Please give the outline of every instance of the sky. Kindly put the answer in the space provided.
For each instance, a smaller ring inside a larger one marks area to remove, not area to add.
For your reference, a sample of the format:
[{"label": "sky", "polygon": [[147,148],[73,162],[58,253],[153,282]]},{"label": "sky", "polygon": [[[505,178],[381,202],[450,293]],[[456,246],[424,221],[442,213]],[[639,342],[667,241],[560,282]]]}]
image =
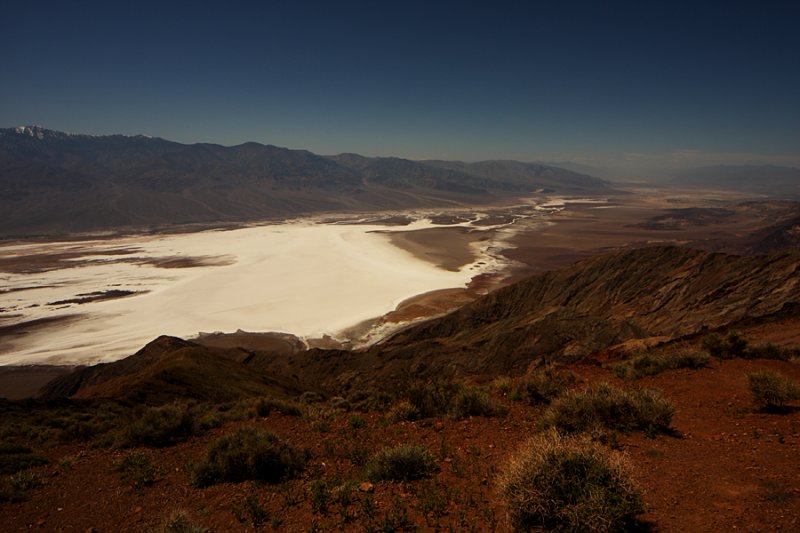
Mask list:
[{"label": "sky", "polygon": [[800,3],[787,1],[731,2],[481,2],[235,2],[43,2],[7,2],[0,17],[0,127],[34,124],[61,131],[96,134],[146,134],[183,142],[209,142],[231,145],[252,141],[327,154],[346,152],[425,159],[567,161],[588,165],[636,169],[701,164],[772,164],[800,166]]}]

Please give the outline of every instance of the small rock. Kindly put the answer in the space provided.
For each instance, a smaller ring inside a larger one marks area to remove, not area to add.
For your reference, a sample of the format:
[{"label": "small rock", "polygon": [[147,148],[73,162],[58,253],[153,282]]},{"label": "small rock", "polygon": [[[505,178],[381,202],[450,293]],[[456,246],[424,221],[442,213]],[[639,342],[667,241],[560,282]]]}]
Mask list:
[{"label": "small rock", "polygon": [[368,482],[361,482],[358,487],[359,491],[364,492],[372,492],[374,491],[374,487],[372,483]]}]

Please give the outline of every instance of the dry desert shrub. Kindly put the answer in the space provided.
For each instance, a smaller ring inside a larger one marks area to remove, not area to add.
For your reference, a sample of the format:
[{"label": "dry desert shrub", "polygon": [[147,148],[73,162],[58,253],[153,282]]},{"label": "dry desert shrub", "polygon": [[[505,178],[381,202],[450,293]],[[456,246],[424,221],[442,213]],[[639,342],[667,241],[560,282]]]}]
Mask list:
[{"label": "dry desert shrub", "polygon": [[800,384],[779,373],[767,371],[761,371],[748,374],[749,387],[757,402],[768,408],[779,408],[784,406],[788,403],[796,400],[800,400]]},{"label": "dry desert shrub", "polygon": [[626,432],[633,431],[643,431],[650,436],[660,432],[667,432],[675,411],[673,404],[657,391],[649,389],[636,389],[630,392],[618,389],[605,382],[581,392],[570,392],[557,398],[544,412],[540,421],[540,426],[545,429],[553,428],[563,433],[594,432],[604,428]]},{"label": "dry desert shrub", "polygon": [[526,379],[518,384],[514,392],[514,398],[525,402],[531,405],[549,404],[556,398],[567,391],[578,382],[577,376],[572,372],[568,370],[560,370],[552,366],[549,366],[536,372]]},{"label": "dry desert shrub", "polygon": [[197,434],[200,430],[195,411],[190,406],[183,404],[172,404],[159,407],[149,408],[144,414],[127,426],[122,435],[120,445],[126,447],[143,445],[157,447],[169,446]]},{"label": "dry desert shrub", "polygon": [[687,352],[671,355],[661,355],[645,354],[611,365],[612,370],[619,378],[638,379],[645,376],[655,375],[665,371],[681,368],[698,369],[707,366],[711,360],[711,356],[707,354],[698,352]]},{"label": "dry desert shrub", "polygon": [[163,522],[159,528],[153,531],[153,533],[207,533],[208,529],[194,522],[186,511],[182,510],[176,510],[166,519]]},{"label": "dry desert shrub", "polygon": [[385,448],[377,453],[368,462],[366,468],[366,474],[369,479],[374,482],[385,480],[398,481],[407,481],[426,477],[432,474],[436,469],[434,456],[424,446],[410,444]]},{"label": "dry desert shrub", "polygon": [[500,491],[506,503],[511,526],[518,531],[538,530],[572,532],[610,532],[633,530],[638,515],[645,511],[641,493],[631,478],[625,457],[593,441],[587,436],[565,437],[554,431],[549,431],[531,439],[519,449],[506,465],[499,478]]},{"label": "dry desert shrub", "polygon": [[193,466],[190,479],[195,486],[203,487],[222,482],[240,482],[246,480],[257,480],[274,483],[296,476],[304,470],[308,458],[308,454],[281,440],[275,434],[253,428],[242,428],[234,433],[220,438],[209,447],[206,457],[201,463]]},{"label": "dry desert shrub", "polygon": [[765,359],[788,360],[797,355],[797,350],[784,348],[769,343],[762,345],[750,345],[748,342],[740,333],[734,331],[729,333],[724,337],[717,334],[712,334],[708,336],[703,340],[702,347],[712,356],[721,359],[741,358],[748,359]]}]

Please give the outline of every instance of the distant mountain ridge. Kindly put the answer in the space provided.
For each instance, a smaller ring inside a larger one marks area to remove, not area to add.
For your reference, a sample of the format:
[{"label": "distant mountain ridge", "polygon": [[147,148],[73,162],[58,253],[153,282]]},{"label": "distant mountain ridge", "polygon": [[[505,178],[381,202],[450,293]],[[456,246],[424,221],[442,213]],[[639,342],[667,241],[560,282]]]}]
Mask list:
[{"label": "distant mountain ridge", "polygon": [[251,142],[229,147],[204,143],[187,145],[156,137],[115,135],[97,136],[59,132],[35,126],[0,129],[0,235],[73,232],[196,222],[246,221],[327,211],[392,209],[489,203],[503,197],[542,192],[589,195],[614,193],[613,189],[603,180],[551,166],[507,161],[476,163],[414,161],[398,158],[370,158],[352,154],[321,156],[305,150],[295,150]]}]

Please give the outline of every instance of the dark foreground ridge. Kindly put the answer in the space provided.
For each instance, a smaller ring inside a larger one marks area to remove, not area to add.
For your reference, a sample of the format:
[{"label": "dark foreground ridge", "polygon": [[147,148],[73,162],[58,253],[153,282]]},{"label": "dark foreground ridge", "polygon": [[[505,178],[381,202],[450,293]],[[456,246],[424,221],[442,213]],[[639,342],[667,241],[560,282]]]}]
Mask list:
[{"label": "dark foreground ridge", "polygon": [[352,389],[375,388],[416,379],[483,377],[519,375],[548,362],[569,362],[594,357],[631,343],[645,345],[697,335],[743,322],[797,314],[800,297],[800,251],[794,250],[766,256],[743,257],[672,247],[650,247],[605,255],[559,270],[537,275],[498,290],[450,314],[415,325],[372,347],[355,351],[313,349],[290,356],[264,351],[213,348],[162,336],[131,357],[114,363],[85,368],[55,380],[42,391],[45,398],[63,397],[136,399],[157,403],[184,396],[211,398],[223,394],[235,397],[263,394],[267,391],[285,396],[296,389],[343,395]]}]

